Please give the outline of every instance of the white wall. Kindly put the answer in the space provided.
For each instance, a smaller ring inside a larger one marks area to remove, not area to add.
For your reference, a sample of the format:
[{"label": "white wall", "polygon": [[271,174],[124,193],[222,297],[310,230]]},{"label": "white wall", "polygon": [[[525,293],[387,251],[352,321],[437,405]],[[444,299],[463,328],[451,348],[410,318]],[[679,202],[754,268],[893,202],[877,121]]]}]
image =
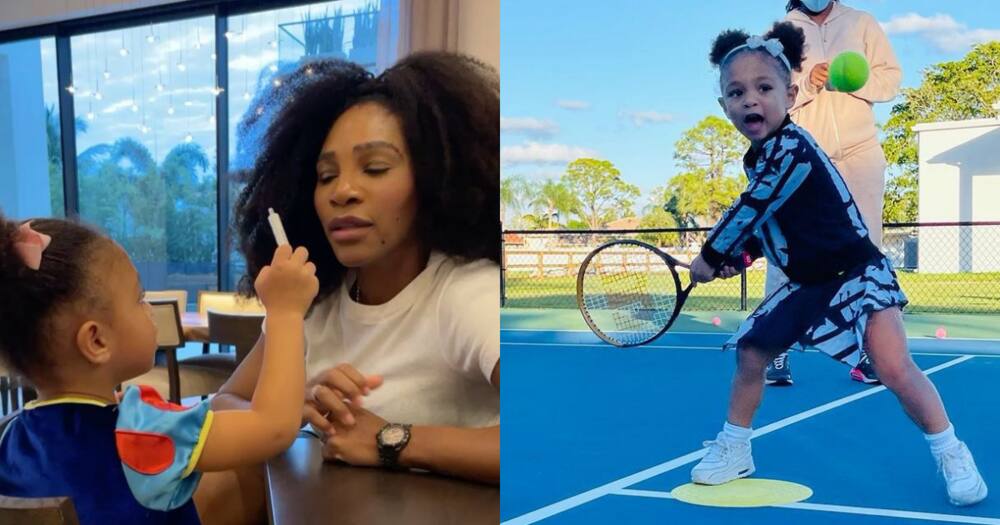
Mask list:
[{"label": "white wall", "polygon": [[97,15],[179,2],[183,0],[0,0],[0,31],[22,27],[26,27],[87,17]]},{"label": "white wall", "polygon": [[35,217],[52,215],[49,190],[47,144],[45,106],[43,100],[40,43],[36,40],[4,44],[0,50],[0,157],[3,165],[0,174],[0,208],[10,217]]},{"label": "white wall", "polygon": [[[913,127],[918,134],[919,152],[919,222],[1000,221],[1000,119],[979,119],[966,121],[923,124]],[[983,227],[923,227],[919,229],[919,255],[918,268],[920,272],[1000,271],[1000,227],[987,226]]]}]

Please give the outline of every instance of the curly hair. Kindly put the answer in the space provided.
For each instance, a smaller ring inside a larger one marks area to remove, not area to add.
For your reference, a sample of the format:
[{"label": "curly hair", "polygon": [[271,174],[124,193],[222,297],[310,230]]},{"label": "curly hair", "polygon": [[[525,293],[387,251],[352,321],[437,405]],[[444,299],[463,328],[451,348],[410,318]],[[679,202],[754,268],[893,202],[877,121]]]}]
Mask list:
[{"label": "curly hair", "polygon": [[467,56],[440,52],[424,52],[408,56],[376,77],[359,66],[339,59],[305,63],[280,82],[272,97],[284,101],[261,141],[261,150],[250,170],[240,174],[247,182],[236,203],[236,224],[240,250],[247,261],[247,272],[239,282],[240,293],[253,296],[253,280],[262,267],[270,262],[275,247],[267,219],[269,206],[281,215],[290,243],[307,247],[317,270],[320,288],[316,303],[338,288],[346,271],[331,249],[313,203],[316,180],[315,165],[331,126],[347,109],[359,103],[375,101],[399,119],[411,158],[418,206],[415,226],[423,246],[464,260],[489,259],[500,263],[499,179],[499,79],[493,68]]},{"label": "curly hair", "polygon": [[[777,22],[763,36],[764,40],[774,38],[780,41],[783,47],[782,53],[788,60],[792,70],[799,71],[804,55],[805,36],[802,30],[789,22]],[[746,43],[750,35],[741,30],[726,30],[717,36],[713,43],[709,58],[712,65],[719,67],[720,73],[734,56],[743,52],[758,52],[770,57],[771,55],[762,49],[754,49],[744,48],[730,56],[729,52]],[[773,59],[779,73],[789,84],[791,80],[791,74],[778,59]]]},{"label": "curly hair", "polygon": [[75,304],[104,305],[106,300],[92,290],[88,271],[98,254],[111,241],[87,226],[60,219],[34,219],[30,221],[32,230],[51,236],[51,243],[45,250],[38,270],[29,269],[16,252],[15,245],[18,239],[19,222],[8,220],[0,214],[0,321],[0,361],[30,379],[52,366],[45,349],[50,345],[55,332],[52,321],[63,307]]}]

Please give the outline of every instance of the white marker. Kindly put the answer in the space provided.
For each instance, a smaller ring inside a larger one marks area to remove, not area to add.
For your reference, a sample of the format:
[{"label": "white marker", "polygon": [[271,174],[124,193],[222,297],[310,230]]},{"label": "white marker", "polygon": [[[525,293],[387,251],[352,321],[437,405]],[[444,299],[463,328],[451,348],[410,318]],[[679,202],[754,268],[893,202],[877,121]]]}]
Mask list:
[{"label": "white marker", "polygon": [[287,245],[289,244],[279,215],[272,208],[268,208],[268,218],[273,234],[278,245]]}]

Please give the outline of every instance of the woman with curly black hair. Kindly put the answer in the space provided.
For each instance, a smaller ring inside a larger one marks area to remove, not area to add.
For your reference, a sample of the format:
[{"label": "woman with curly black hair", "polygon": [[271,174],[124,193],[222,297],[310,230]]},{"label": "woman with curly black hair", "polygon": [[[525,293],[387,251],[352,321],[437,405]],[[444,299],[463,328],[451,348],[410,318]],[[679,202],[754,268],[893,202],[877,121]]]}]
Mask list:
[{"label": "woman with curly black hair", "polygon": [[[251,282],[276,248],[266,219],[270,207],[281,215],[290,243],[308,248],[321,286],[305,324],[307,382],[303,417],[324,441],[324,457],[358,465],[421,468],[484,481],[499,482],[499,285],[500,233],[499,210],[499,83],[495,71],[471,58],[435,52],[410,55],[376,77],[348,61],[322,61],[303,65],[280,82],[270,97],[283,103],[261,140],[261,147],[236,206],[240,246],[248,265],[241,289],[252,295]],[[219,393],[223,401],[239,407],[252,395],[261,367],[261,341]],[[268,113],[255,110],[242,127],[246,131],[263,123],[252,120]]]}]

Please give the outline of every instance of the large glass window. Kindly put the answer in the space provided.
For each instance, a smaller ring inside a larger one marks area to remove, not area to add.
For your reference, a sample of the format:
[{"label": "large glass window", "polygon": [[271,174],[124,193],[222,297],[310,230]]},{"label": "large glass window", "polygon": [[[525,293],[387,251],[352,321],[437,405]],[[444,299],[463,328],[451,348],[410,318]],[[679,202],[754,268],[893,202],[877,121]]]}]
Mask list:
[{"label": "large glass window", "polygon": [[200,289],[214,289],[217,285],[217,255],[215,98],[220,92],[216,86],[213,17],[205,17],[71,37],[73,85],[66,88],[73,92],[76,115],[84,120],[76,135],[80,217],[99,226],[124,247],[136,265],[146,289],[186,289],[192,297]]},{"label": "large glass window", "polygon": [[20,41],[0,45],[0,158],[2,162],[0,177],[0,210],[10,218],[20,218],[64,215],[56,58],[54,38],[45,38]]},{"label": "large glass window", "polygon": [[[229,17],[227,34],[230,60],[228,64],[229,90],[229,163],[232,171],[250,168],[258,153],[259,128],[249,135],[238,132],[240,122],[246,117],[273,111],[275,107],[267,107],[262,102],[268,89],[304,61],[325,58],[338,58],[357,62],[376,74],[390,65],[396,60],[397,10],[395,0],[341,0]],[[231,255],[231,288],[245,271],[245,263],[234,245]],[[242,185],[235,180],[230,184],[231,202],[235,202]]]},{"label": "large glass window", "polygon": [[[219,231],[231,232],[228,225],[218,225],[217,155],[226,155],[233,172],[251,166],[259,152],[258,145],[237,133],[244,116],[275,109],[264,106],[265,92],[306,59],[339,58],[354,61],[376,73],[395,62],[398,37],[398,0],[338,0],[232,16],[227,21],[227,57],[216,57],[216,18],[209,16],[166,22],[137,22],[123,29],[72,34],[69,38],[72,85],[58,85],[55,38],[43,38],[0,44],[0,210],[12,218],[65,215],[59,97],[68,93],[73,99],[77,169],[75,175],[79,214],[84,221],[97,225],[125,248],[138,268],[146,289],[187,289],[193,301],[199,290],[218,287]],[[217,152],[217,99],[227,96],[228,151]],[[221,286],[231,290],[246,268],[232,242],[228,247],[230,279]],[[226,60],[228,75],[224,87],[216,76],[216,60]],[[242,185],[237,180],[229,184],[229,203],[234,203]]]}]

